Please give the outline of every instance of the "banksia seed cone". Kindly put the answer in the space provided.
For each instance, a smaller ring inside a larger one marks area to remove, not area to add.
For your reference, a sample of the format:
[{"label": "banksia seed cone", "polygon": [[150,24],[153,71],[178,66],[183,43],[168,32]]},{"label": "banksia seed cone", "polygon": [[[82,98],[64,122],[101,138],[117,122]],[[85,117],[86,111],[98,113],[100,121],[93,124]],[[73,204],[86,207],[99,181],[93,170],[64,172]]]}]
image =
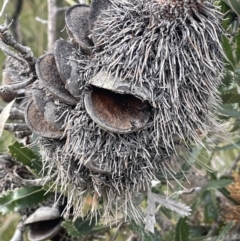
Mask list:
[{"label": "banksia seed cone", "polygon": [[57,172],[55,183],[56,190],[68,195],[68,205],[65,210],[68,214],[73,204],[75,217],[84,214],[83,210],[87,197],[92,196],[92,210],[98,209],[98,200],[102,196],[104,211],[103,215],[106,219],[117,210],[137,220],[142,219],[142,214],[138,208],[137,192],[144,192],[150,189],[151,183],[157,172],[172,172],[168,167],[174,160],[174,155],[187,148],[191,141],[201,143],[198,132],[219,131],[218,124],[213,114],[214,108],[218,102],[217,89],[223,75],[222,51],[220,40],[222,31],[220,23],[221,15],[210,2],[202,0],[175,0],[170,1],[158,0],[107,0],[99,1],[95,0],[90,7],[83,5],[76,5],[69,8],[66,13],[66,28],[72,41],[57,40],[54,53],[47,53],[39,58],[36,65],[39,81],[35,82],[32,91],[32,97],[26,110],[26,120],[30,128],[39,135],[39,144],[45,166],[48,167],[49,173]]}]

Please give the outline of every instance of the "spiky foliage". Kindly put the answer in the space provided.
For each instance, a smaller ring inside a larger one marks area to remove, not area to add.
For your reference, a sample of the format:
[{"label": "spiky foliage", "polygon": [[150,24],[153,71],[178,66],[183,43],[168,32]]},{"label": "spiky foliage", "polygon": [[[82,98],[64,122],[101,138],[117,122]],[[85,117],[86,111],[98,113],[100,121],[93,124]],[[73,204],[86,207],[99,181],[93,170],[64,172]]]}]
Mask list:
[{"label": "spiky foliage", "polygon": [[[70,112],[65,119],[65,139],[58,141],[41,138],[39,140],[45,166],[52,172],[57,170],[58,176],[55,182],[55,188],[68,196],[68,205],[65,210],[68,214],[73,204],[75,208],[74,215],[76,217],[83,214],[86,197],[90,194],[94,199],[92,210],[97,210],[99,197],[103,198],[104,216],[107,220],[109,215],[117,213],[116,210],[138,220],[142,220],[142,212],[137,208],[135,196],[136,192],[144,192],[150,188],[151,180],[155,179],[156,172],[171,173],[171,165],[182,150],[186,151],[190,141],[201,143],[199,133],[206,133],[210,131],[219,131],[219,126],[213,114],[214,107],[218,102],[217,89],[223,75],[223,54],[220,42],[222,31],[220,24],[221,15],[208,1],[152,1],[146,0],[122,1],[112,0],[109,9],[102,12],[95,23],[92,32],[92,37],[95,42],[93,54],[89,58],[88,79],[103,70],[126,81],[130,86],[139,85],[145,86],[151,93],[151,104],[153,108],[149,121],[143,129],[129,134],[115,134],[106,131],[96,125],[87,113],[84,104],[84,90],[77,104]],[[96,171],[88,168],[89,162],[97,167]],[[91,89],[86,81],[85,90]]]}]

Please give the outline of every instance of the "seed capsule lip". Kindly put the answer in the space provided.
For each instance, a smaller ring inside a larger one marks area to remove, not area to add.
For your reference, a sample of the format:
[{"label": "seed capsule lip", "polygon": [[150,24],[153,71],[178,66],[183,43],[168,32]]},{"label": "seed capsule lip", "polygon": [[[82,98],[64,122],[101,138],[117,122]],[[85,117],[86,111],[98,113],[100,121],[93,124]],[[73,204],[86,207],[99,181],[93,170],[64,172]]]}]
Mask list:
[{"label": "seed capsule lip", "polygon": [[32,99],[27,106],[26,108],[25,115],[25,120],[30,129],[36,133],[36,134],[46,138],[54,139],[58,139],[62,138],[63,134],[64,133],[58,130],[47,122],[44,118],[44,116],[42,112],[40,112],[34,103]]},{"label": "seed capsule lip", "polygon": [[67,80],[71,77],[71,70],[72,68],[69,62],[70,62],[69,59],[73,54],[76,50],[74,46],[65,40],[60,39],[55,42],[54,51],[54,55],[58,71],[62,81],[66,85]]},{"label": "seed capsule lip", "polygon": [[[31,225],[27,235],[29,240],[32,241],[41,241],[48,240],[52,238],[58,234],[61,229],[62,228],[60,223],[54,227],[53,228],[49,228],[49,224],[48,222],[44,223],[42,223],[42,228],[41,225],[41,221],[40,223],[36,223]],[[49,230],[44,230],[44,233],[43,231],[42,233],[42,229],[46,228],[46,224],[48,226]],[[41,230],[36,230],[37,228]]]},{"label": "seed capsule lip", "polygon": [[[151,94],[148,89],[144,86],[136,85],[132,85],[127,81],[123,81],[120,77],[115,77],[105,71],[101,71],[89,80],[89,84],[93,86],[92,92],[87,94],[85,97],[85,106],[88,113],[93,120],[101,127],[105,130],[109,131],[113,133],[124,134],[134,132],[141,128],[148,122],[150,113],[149,111],[150,109],[151,98]],[[125,111],[121,106],[126,99],[128,99],[129,103],[126,102],[127,104],[126,108],[130,109]],[[105,99],[111,103],[103,103],[97,98],[107,98],[108,95],[109,99]],[[98,112],[96,105],[102,105],[102,113]],[[145,117],[142,116],[141,111],[145,111]],[[104,92],[103,96],[99,96],[99,94],[102,95],[99,91]],[[136,104],[131,104],[130,102],[135,102]],[[108,108],[110,106],[112,110]],[[137,114],[137,108],[139,112]],[[126,113],[128,110],[130,113]],[[94,103],[95,99],[97,101]]]},{"label": "seed capsule lip", "polygon": [[120,134],[125,134],[129,133],[134,132],[143,128],[148,121],[150,116],[150,106],[147,101],[143,102],[139,99],[132,95],[126,94],[118,94],[108,90],[95,87],[91,91],[87,92],[84,98],[85,107],[87,112],[94,122],[98,124],[100,128],[101,128],[109,132]]},{"label": "seed capsule lip", "polygon": [[71,105],[76,105],[77,101],[69,92],[65,87],[59,75],[54,55],[53,53],[47,53],[39,57],[36,63],[36,71],[38,76],[41,83],[54,97],[58,99],[64,103]]},{"label": "seed capsule lip", "polygon": [[92,50],[92,42],[90,38],[88,37],[90,34],[90,26],[89,21],[90,9],[89,5],[81,4],[77,4],[68,8],[65,14],[65,19],[67,32],[69,36],[73,38],[83,51],[87,54],[91,54]]},{"label": "seed capsule lip", "polygon": [[89,84],[97,87],[112,91],[116,93],[123,94],[130,94],[144,101],[146,101],[151,102],[152,98],[151,93],[148,88],[147,89],[144,85],[140,85],[134,84],[136,85],[130,85],[129,81],[124,81],[120,78],[112,75],[103,70],[102,70],[89,80]]},{"label": "seed capsule lip", "polygon": [[60,213],[58,208],[44,207],[40,207],[33,213],[24,221],[24,225],[26,225],[38,222],[44,221],[57,219],[61,217]]},{"label": "seed capsule lip", "polygon": [[59,209],[50,207],[46,206],[48,207],[41,207],[39,208],[34,212],[24,221],[24,225],[29,226],[28,237],[29,241],[42,241],[47,239],[51,239],[53,237],[60,231],[61,227],[61,215]]}]

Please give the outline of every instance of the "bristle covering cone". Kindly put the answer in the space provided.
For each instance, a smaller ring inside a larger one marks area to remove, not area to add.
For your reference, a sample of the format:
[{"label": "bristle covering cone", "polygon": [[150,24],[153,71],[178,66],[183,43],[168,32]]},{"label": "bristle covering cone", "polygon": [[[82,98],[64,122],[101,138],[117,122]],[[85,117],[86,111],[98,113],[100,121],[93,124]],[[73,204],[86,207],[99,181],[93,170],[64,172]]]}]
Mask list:
[{"label": "bristle covering cone", "polygon": [[95,24],[94,32],[99,36],[96,46],[103,46],[103,50],[95,54],[93,62],[99,69],[104,69],[113,74],[119,76],[133,85],[139,82],[151,90],[153,105],[157,106],[154,119],[156,143],[161,137],[167,149],[174,149],[173,133],[177,135],[182,139],[192,139],[200,143],[200,139],[196,133],[197,129],[202,133],[206,133],[217,126],[210,110],[216,103],[218,93],[217,88],[223,75],[222,50],[219,40],[221,36],[222,30],[219,24],[219,14],[210,3],[201,1],[160,1],[151,1],[137,0],[133,1],[114,2],[113,10],[103,12],[99,19]]},{"label": "bristle covering cone", "polygon": [[[220,131],[219,125],[213,113],[215,108],[219,101],[217,88],[221,82],[224,68],[222,60],[223,52],[220,43],[222,31],[220,23],[221,15],[210,2],[197,0],[168,1],[158,0],[112,0],[110,8],[102,12],[95,23],[91,33],[96,41],[92,53],[85,62],[87,66],[85,74],[81,74],[79,80],[83,93],[78,103],[65,117],[65,130],[66,138],[58,141],[40,137],[39,142],[45,166],[52,172],[57,170],[58,176],[55,182],[56,191],[61,192],[68,196],[68,205],[65,210],[67,214],[74,203],[74,217],[82,216],[87,197],[92,196],[92,210],[98,210],[97,202],[101,196],[103,198],[104,216],[108,221],[109,216],[119,212],[138,221],[142,221],[142,214],[138,206],[137,193],[146,191],[150,186],[157,172],[167,173],[172,171],[168,166],[175,161],[175,157],[182,151],[186,151],[190,142],[202,144],[198,133],[216,132]],[[151,116],[145,128],[135,132],[123,135],[110,133],[102,129],[94,123],[86,111],[83,98],[85,89],[89,88],[88,80],[102,70],[122,78],[132,86],[140,84],[148,88],[152,94],[151,101],[153,108]],[[87,168],[87,163],[93,160],[104,172],[95,172]],[[79,66],[79,73],[84,72]]]}]

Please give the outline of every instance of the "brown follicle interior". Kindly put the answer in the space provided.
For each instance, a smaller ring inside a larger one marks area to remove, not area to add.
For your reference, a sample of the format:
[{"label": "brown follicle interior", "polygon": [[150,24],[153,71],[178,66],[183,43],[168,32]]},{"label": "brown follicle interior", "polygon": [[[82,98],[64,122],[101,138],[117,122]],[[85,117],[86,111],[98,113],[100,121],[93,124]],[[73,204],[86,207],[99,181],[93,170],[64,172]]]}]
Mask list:
[{"label": "brown follicle interior", "polygon": [[40,111],[38,109],[34,103],[33,100],[28,106],[26,112],[27,112],[26,119],[28,124],[32,130],[36,132],[36,133],[48,138],[59,138],[62,136],[62,132],[58,130],[53,126],[46,121],[44,117],[44,114]]},{"label": "brown follicle interior", "polygon": [[104,124],[111,126],[118,129],[136,129],[140,127],[144,124],[149,115],[150,106],[147,101],[143,101],[129,94],[119,94],[100,88],[94,87],[91,96],[92,103],[96,117],[100,119]]},{"label": "brown follicle interior", "polygon": [[48,85],[53,86],[57,88],[65,89],[64,85],[58,73],[58,71],[54,56],[53,54],[47,54],[39,60],[38,67],[39,65],[39,72],[40,78],[48,84]]}]

